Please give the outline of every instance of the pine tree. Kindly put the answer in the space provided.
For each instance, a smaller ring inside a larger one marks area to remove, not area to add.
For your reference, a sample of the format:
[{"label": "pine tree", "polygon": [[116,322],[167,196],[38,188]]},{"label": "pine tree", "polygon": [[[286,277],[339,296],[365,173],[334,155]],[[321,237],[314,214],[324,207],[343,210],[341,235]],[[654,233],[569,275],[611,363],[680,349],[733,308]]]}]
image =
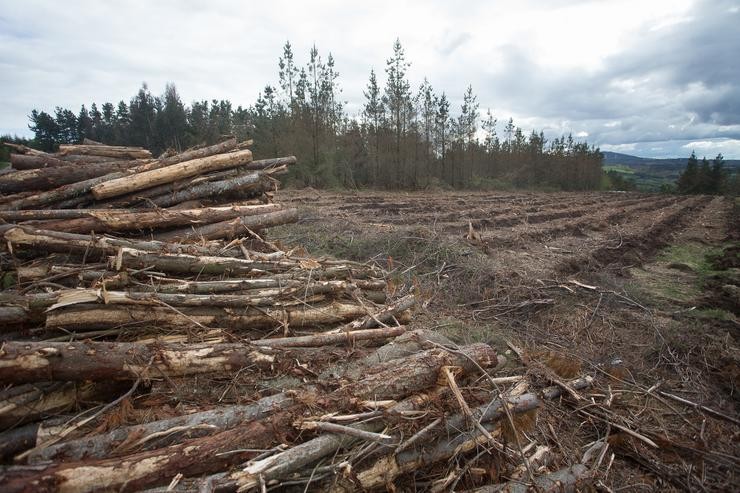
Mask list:
[{"label": "pine tree", "polygon": [[371,70],[368,85],[363,93],[366,100],[363,110],[363,117],[366,125],[369,129],[369,133],[372,137],[372,157],[373,163],[372,178],[373,184],[377,186],[380,173],[380,135],[385,116],[385,108],[380,94],[380,90],[374,70]]},{"label": "pine tree", "polygon": [[56,146],[61,140],[59,135],[60,131],[59,127],[55,119],[49,114],[43,111],[39,112],[33,109],[29,118],[31,122],[28,126],[31,131],[34,132],[34,141],[41,150],[48,152],[53,152]]},{"label": "pine tree", "polygon": [[694,151],[692,153],[688,160],[687,166],[683,173],[680,176],[676,183],[678,192],[686,194],[696,193],[699,175],[698,160]]},{"label": "pine tree", "polygon": [[[449,122],[450,114],[449,110],[450,106],[449,102],[444,92],[443,92],[439,98],[436,116],[437,139],[440,159],[441,161],[441,176],[443,180],[447,180],[448,175],[447,170],[447,153],[449,145]],[[447,183],[451,183],[450,179]]]},{"label": "pine tree", "polygon": [[398,186],[405,183],[403,172],[406,164],[405,156],[402,152],[402,142],[405,136],[408,123],[410,121],[413,108],[411,93],[411,87],[406,77],[407,70],[410,65],[405,58],[405,53],[399,39],[393,44],[393,56],[387,60],[385,69],[387,76],[386,86],[383,100],[389,115],[390,128],[394,136],[394,151],[393,155],[394,173],[394,185]]},{"label": "pine tree", "polygon": [[720,152],[713,160],[711,171],[711,194],[722,194],[725,189],[726,174],[724,168],[724,160],[723,156]]},{"label": "pine tree", "polygon": [[287,97],[287,104],[290,111],[293,112],[295,100],[294,98],[295,86],[298,76],[298,70],[294,61],[294,57],[291,45],[289,41],[287,41],[283,48],[283,56],[279,58],[279,80],[280,86]]},{"label": "pine tree", "polygon": [[697,182],[697,189],[696,193],[705,194],[709,194],[714,193],[712,189],[712,176],[711,167],[706,157],[703,157],[699,171],[699,176]]},{"label": "pine tree", "polygon": [[88,111],[83,104],[77,117],[77,137],[80,142],[85,138],[93,139],[93,121]]},{"label": "pine tree", "polygon": [[172,148],[179,152],[183,150],[187,127],[187,116],[185,108],[173,83],[166,84],[164,93],[160,99],[162,104],[161,109],[156,115],[155,125],[160,142],[160,144],[163,148]]}]

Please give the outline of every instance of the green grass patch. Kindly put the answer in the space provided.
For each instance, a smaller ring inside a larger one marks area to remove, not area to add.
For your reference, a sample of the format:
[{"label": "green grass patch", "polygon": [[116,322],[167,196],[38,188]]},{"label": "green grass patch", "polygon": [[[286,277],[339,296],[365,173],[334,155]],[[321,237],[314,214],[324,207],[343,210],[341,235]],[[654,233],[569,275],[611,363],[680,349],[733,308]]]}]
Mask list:
[{"label": "green grass patch", "polygon": [[688,315],[700,320],[705,319],[703,320],[711,319],[725,321],[734,321],[736,317],[732,313],[725,310],[720,309],[716,308],[705,308],[693,310],[687,313]]},{"label": "green grass patch", "polygon": [[684,266],[688,267],[693,272],[699,276],[699,281],[703,282],[708,276],[719,273],[712,267],[712,258],[720,255],[723,249],[722,247],[710,247],[697,243],[688,243],[679,245],[672,245],[661,251],[656,260],[669,264],[668,266],[680,269]]}]

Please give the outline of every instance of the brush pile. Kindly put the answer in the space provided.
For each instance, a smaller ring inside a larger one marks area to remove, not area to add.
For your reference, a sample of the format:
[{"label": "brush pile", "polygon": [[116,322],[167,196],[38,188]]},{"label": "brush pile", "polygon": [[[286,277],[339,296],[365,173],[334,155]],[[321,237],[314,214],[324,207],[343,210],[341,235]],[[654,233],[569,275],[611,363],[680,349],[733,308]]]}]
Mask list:
[{"label": "brush pile", "polygon": [[590,377],[530,392],[525,376],[491,376],[505,359],[486,343],[458,346],[436,333],[409,326],[416,298],[387,280],[385,273],[374,265],[310,256],[299,248],[289,250],[264,238],[263,229],[296,220],[298,212],[270,202],[276,179],[295,158],[252,161],[251,152],[232,138],[220,144],[153,159],[145,149],[97,145],[63,146],[55,156],[20,147],[12,162],[19,170],[0,175],[0,282],[0,429],[0,488],[4,491],[264,491],[268,489],[352,491],[403,488],[437,491],[482,487],[482,491],[515,491],[529,483],[546,492],[575,487],[591,475],[584,464],[553,467],[551,450],[524,437],[541,402],[589,387]]}]

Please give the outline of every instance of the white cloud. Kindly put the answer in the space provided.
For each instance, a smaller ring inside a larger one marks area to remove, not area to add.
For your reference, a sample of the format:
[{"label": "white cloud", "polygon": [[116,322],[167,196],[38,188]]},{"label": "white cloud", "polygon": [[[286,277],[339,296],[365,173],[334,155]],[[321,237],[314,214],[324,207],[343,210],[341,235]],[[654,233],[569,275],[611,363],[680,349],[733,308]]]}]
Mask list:
[{"label": "white cloud", "polygon": [[[426,75],[437,91],[446,90],[457,112],[465,88],[471,83],[482,109],[492,108],[501,122],[512,116],[526,131],[543,128],[547,135],[574,132],[605,148],[647,141],[696,140],[740,136],[740,88],[732,63],[740,31],[724,27],[737,24],[737,5],[695,0],[622,0],[618,1],[574,0],[503,2],[470,1],[461,6],[439,0],[408,2],[385,0],[360,4],[330,0],[302,2],[275,0],[271,2],[144,0],[113,2],[79,1],[0,0],[0,133],[24,131],[31,108],[51,111],[58,105],[77,110],[81,104],[129,99],[144,80],[158,94],[167,82],[175,82],[185,102],[216,98],[230,99],[234,105],[251,105],[265,84],[277,82],[277,59],[286,40],[291,40],[299,63],[304,63],[314,42],[323,55],[333,52],[349,114],[359,113],[369,70],[374,68],[382,80],[394,38],[400,37],[411,65],[409,74],[415,89]],[[681,154],[682,143],[661,146]]]}]

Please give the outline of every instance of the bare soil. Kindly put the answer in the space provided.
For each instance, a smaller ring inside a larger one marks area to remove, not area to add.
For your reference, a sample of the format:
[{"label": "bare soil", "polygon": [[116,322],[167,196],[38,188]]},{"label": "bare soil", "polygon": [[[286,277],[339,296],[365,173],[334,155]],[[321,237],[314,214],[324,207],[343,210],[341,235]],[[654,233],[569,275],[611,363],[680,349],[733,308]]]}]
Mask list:
[{"label": "bare soil", "polygon": [[[604,438],[611,446],[598,472],[598,486],[605,491],[732,490],[738,476],[738,387],[740,380],[738,341],[737,209],[732,199],[704,196],[677,196],[619,193],[449,192],[336,192],[307,189],[276,194],[276,202],[299,206],[304,212],[300,223],[271,230],[271,236],[287,244],[301,244],[313,253],[373,262],[390,271],[399,292],[414,289],[427,300],[412,324],[435,328],[460,342],[485,341],[495,346],[510,359],[502,374],[536,373],[544,365],[542,384],[549,384],[550,369],[563,378],[585,373],[597,377],[593,390],[569,406],[553,405],[542,411],[529,437],[560,451],[555,464],[576,463],[591,443]],[[731,417],[726,419],[660,395],[667,392]],[[623,429],[655,438],[655,448]],[[672,258],[680,252],[694,256],[689,259]],[[524,348],[521,359],[509,348]]]}]

